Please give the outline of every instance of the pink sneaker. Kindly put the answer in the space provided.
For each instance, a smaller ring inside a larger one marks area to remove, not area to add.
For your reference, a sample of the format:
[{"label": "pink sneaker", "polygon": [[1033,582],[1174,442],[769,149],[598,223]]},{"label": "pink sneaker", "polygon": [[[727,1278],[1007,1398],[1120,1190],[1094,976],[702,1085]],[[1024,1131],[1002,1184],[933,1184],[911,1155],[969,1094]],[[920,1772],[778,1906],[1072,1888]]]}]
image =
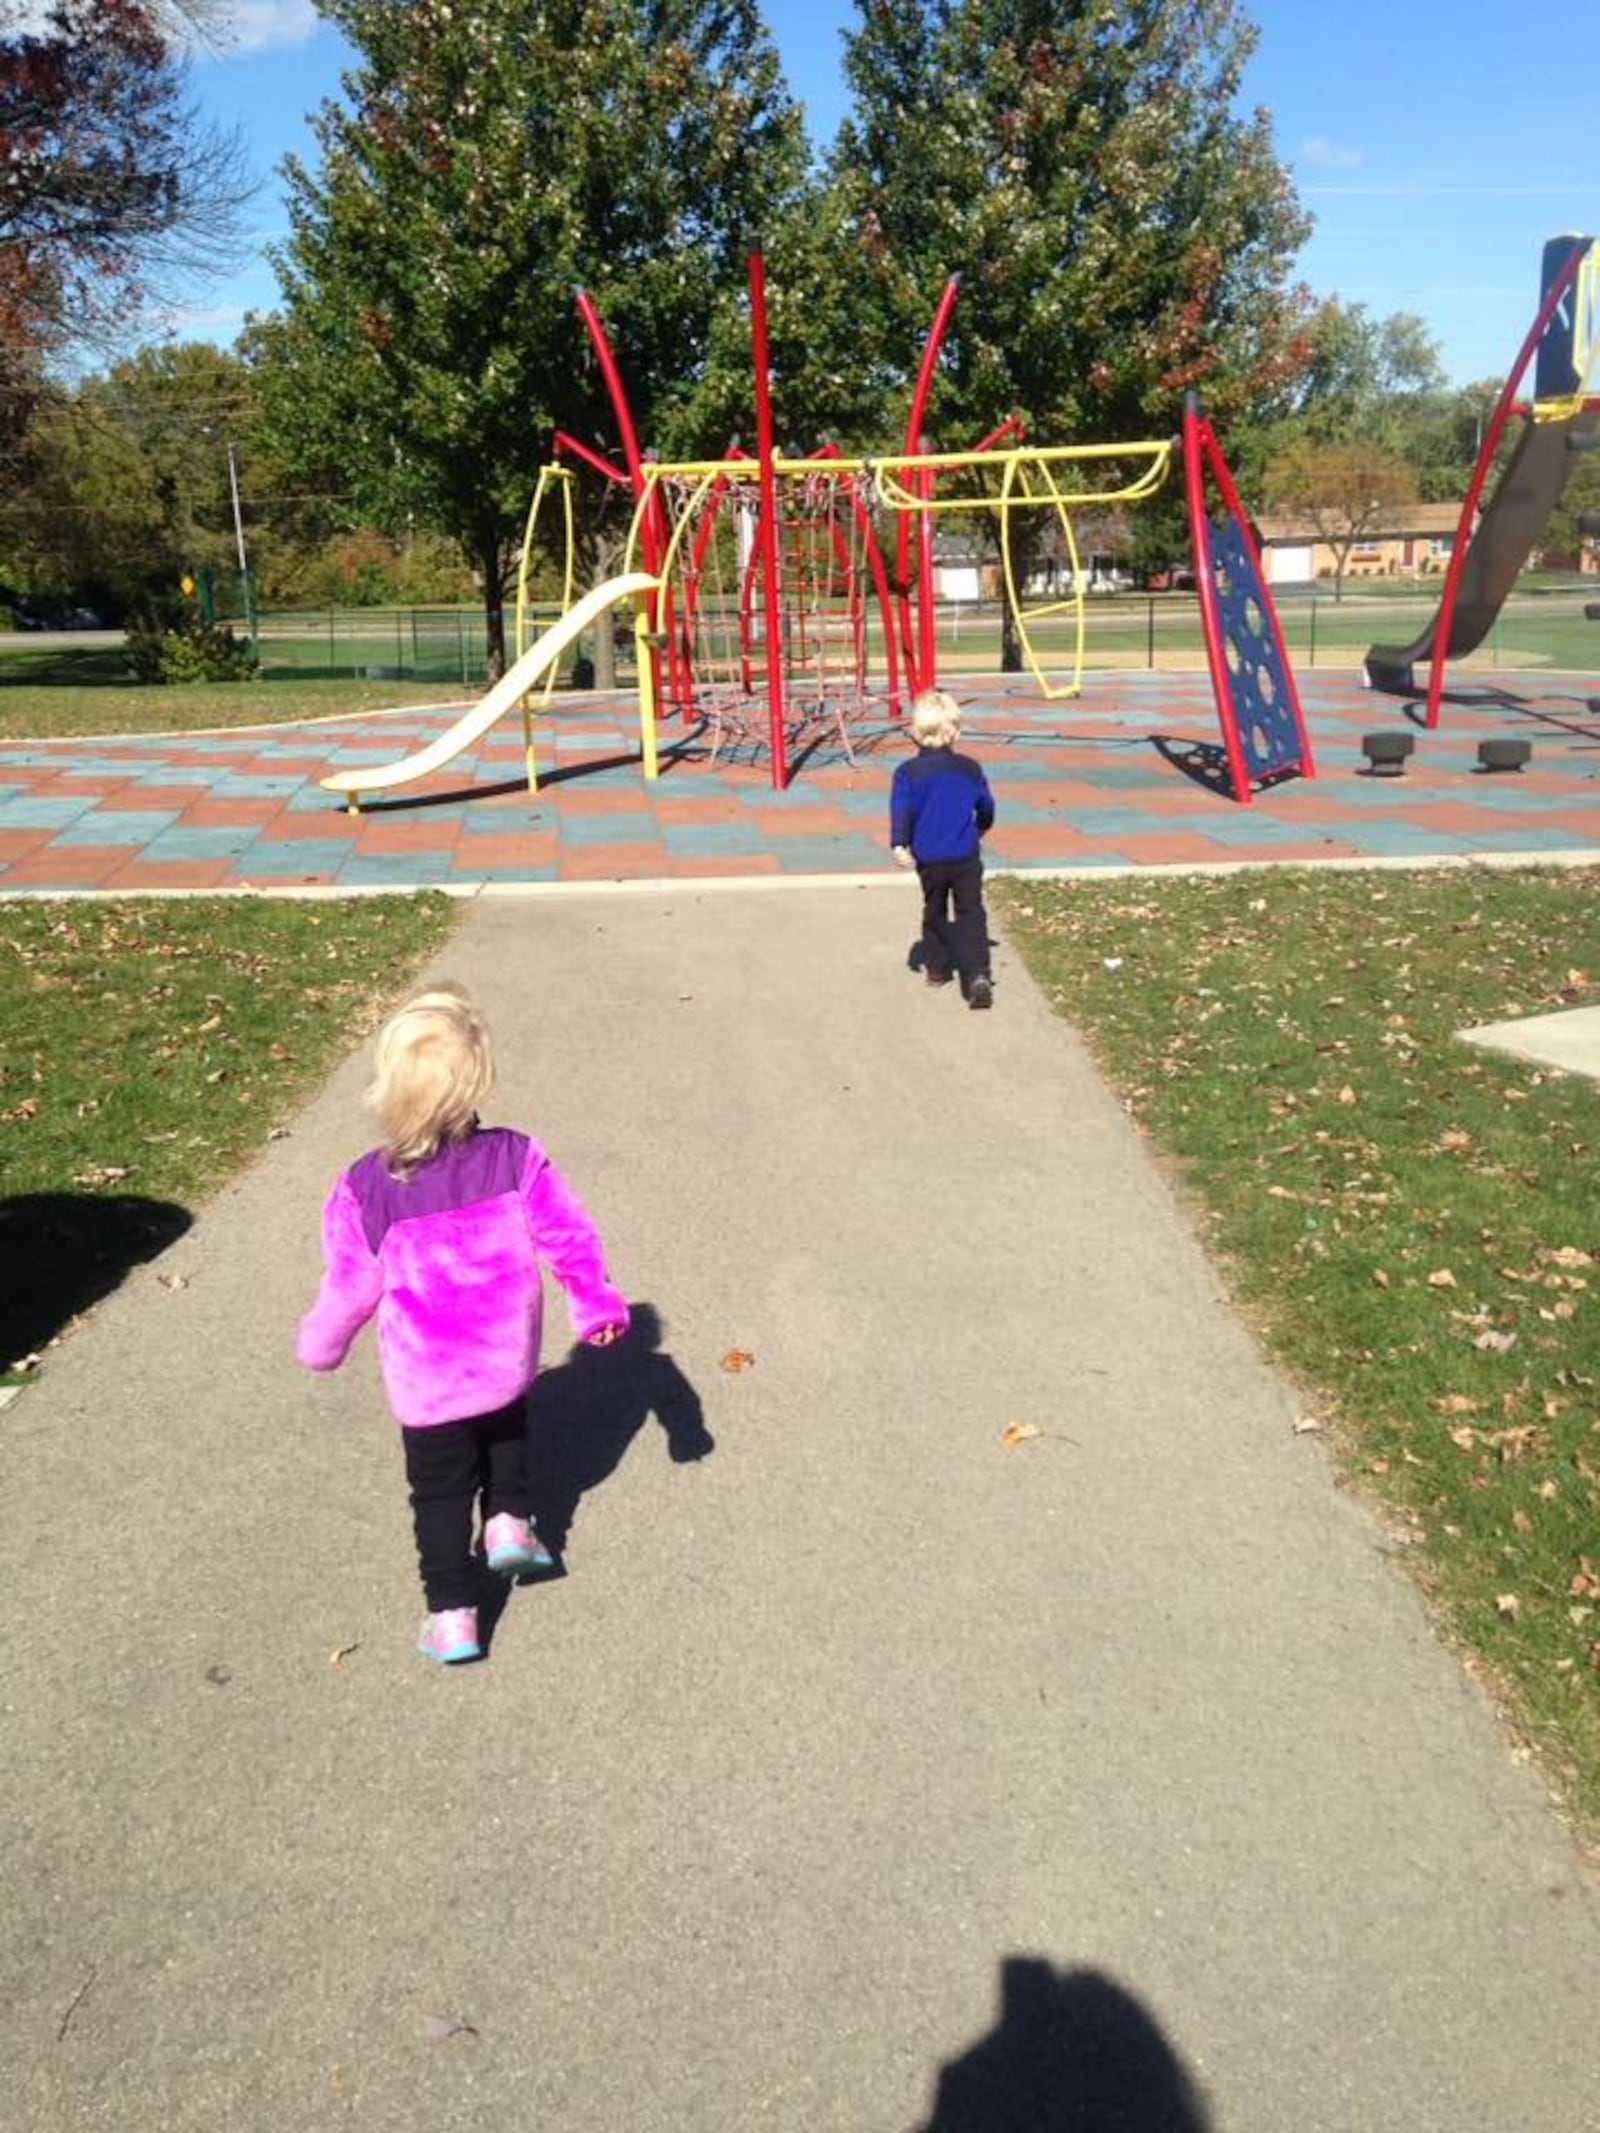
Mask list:
[{"label": "pink sneaker", "polygon": [[512,1578],[552,1565],[554,1559],[538,1540],[526,1518],[502,1513],[489,1518],[484,1528],[483,1541],[488,1568],[495,1573]]},{"label": "pink sneaker", "polygon": [[422,1626],[417,1647],[420,1654],[444,1664],[453,1664],[477,1659],[482,1655],[478,1639],[478,1614],[475,1606],[431,1612]]}]

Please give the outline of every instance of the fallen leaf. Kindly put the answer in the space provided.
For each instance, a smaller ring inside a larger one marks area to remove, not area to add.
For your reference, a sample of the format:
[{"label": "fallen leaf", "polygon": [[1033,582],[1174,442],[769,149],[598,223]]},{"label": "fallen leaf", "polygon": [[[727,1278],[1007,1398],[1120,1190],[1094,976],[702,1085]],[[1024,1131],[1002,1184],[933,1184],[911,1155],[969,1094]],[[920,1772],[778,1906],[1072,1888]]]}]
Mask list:
[{"label": "fallen leaf", "polygon": [[1481,1403],[1472,1397],[1459,1393],[1451,1393],[1443,1396],[1436,1401],[1435,1405],[1440,1412],[1448,1414],[1468,1414],[1478,1412]]},{"label": "fallen leaf", "polygon": [[753,1367],[756,1359],[753,1353],[742,1349],[735,1348],[725,1352],[720,1361],[720,1366],[726,1373],[737,1374]]},{"label": "fallen leaf", "polygon": [[1373,1269],[1372,1279],[1375,1285],[1387,1289],[1390,1284],[1390,1276],[1384,1269]]},{"label": "fallen leaf", "polygon": [[338,1648],[330,1654],[329,1661],[330,1666],[337,1667],[342,1663],[344,1659],[360,1649],[360,1640]]},{"label": "fallen leaf", "polygon": [[164,1274],[157,1277],[161,1285],[171,1291],[177,1291],[185,1289],[189,1284],[189,1277],[178,1274]]},{"label": "fallen leaf", "polygon": [[426,2041],[434,2045],[458,2037],[478,2038],[480,2032],[462,2017],[450,2015],[429,2015],[424,2018],[423,2031]]},{"label": "fallen leaf", "polygon": [[1513,1330],[1503,1332],[1491,1329],[1480,1332],[1475,1336],[1472,1344],[1477,1351],[1498,1353],[1507,1353],[1516,1346],[1517,1336]]},{"label": "fallen leaf", "polygon": [[1429,1286],[1442,1289],[1457,1287],[1457,1282],[1452,1270],[1446,1267],[1431,1271],[1426,1278]]},{"label": "fallen leaf", "polygon": [[1005,1429],[1002,1439],[1003,1446],[1007,1449],[1014,1449],[1024,1443],[1041,1437],[1043,1433],[1039,1426],[1031,1423],[1013,1423]]},{"label": "fallen leaf", "polygon": [[1497,1614],[1504,1619],[1514,1621],[1519,1618],[1521,1604],[1518,1596],[1511,1593],[1503,1593],[1496,1596],[1495,1603]]},{"label": "fallen leaf", "polygon": [[1307,1434],[1321,1431],[1324,1425],[1320,1419],[1312,1416],[1303,1415],[1296,1418],[1292,1426],[1294,1435]]}]

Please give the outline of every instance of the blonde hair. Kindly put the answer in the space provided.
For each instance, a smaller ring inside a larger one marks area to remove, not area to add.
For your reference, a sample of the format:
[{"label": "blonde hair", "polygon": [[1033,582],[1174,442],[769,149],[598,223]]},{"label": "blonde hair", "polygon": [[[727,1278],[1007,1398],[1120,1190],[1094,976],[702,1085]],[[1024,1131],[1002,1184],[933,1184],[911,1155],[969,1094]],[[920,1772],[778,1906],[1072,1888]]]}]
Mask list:
[{"label": "blonde hair", "polygon": [[960,710],[954,698],[943,690],[928,690],[917,696],[910,706],[910,721],[912,738],[919,747],[940,747],[953,745],[960,733]]},{"label": "blonde hair", "polygon": [[407,1177],[442,1146],[466,1136],[494,1082],[494,1064],[487,1025],[463,989],[447,981],[412,998],[385,1023],[376,1042],[374,1077],[365,1099],[378,1115],[388,1167],[395,1176]]}]

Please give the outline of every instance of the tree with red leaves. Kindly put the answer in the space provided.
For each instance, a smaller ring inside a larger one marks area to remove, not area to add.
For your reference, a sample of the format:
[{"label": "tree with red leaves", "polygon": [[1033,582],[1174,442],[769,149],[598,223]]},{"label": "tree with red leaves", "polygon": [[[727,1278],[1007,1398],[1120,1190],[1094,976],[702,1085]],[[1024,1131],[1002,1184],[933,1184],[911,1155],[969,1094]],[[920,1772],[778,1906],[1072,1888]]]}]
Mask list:
[{"label": "tree with red leaves", "polygon": [[146,305],[219,264],[246,191],[237,141],[201,123],[187,99],[177,37],[182,27],[203,28],[206,8],[176,0],[0,0],[0,395],[21,391],[54,352],[125,328]]}]

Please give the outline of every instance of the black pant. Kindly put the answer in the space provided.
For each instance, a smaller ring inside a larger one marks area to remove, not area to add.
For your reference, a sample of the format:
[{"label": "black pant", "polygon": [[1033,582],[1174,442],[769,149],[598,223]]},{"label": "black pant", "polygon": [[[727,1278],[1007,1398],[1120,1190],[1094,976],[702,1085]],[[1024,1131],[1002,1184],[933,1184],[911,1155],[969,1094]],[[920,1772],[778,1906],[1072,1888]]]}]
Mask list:
[{"label": "black pant", "polygon": [[983,868],[981,856],[959,861],[917,863],[923,898],[922,938],[925,969],[935,975],[948,975],[953,969],[966,991],[974,978],[991,975],[987,921],[982,896]]},{"label": "black pant", "polygon": [[483,1521],[505,1512],[526,1518],[530,1509],[524,1401],[491,1414],[430,1427],[401,1427],[422,1583],[430,1613],[473,1605],[480,1595],[474,1552],[474,1513],[481,1499]]}]

